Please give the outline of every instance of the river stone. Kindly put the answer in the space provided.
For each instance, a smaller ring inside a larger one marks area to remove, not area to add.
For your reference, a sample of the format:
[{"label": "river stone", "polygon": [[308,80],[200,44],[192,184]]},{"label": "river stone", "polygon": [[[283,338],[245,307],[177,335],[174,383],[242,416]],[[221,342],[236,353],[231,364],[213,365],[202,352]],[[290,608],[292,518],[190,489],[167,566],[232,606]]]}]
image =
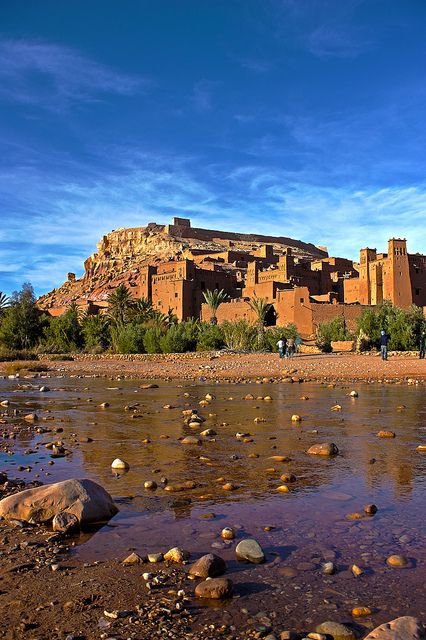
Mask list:
[{"label": "river stone", "polygon": [[396,554],[393,554],[388,557],[386,561],[389,566],[394,567],[399,567],[397,568],[406,567],[408,564],[408,559],[404,556]]},{"label": "river stone", "polygon": [[409,616],[403,616],[381,625],[375,629],[366,636],[365,640],[424,640],[426,637],[426,633],[424,628],[417,618]]},{"label": "river stone", "polygon": [[77,517],[73,513],[65,512],[61,512],[53,517],[52,525],[53,531],[57,532],[66,533],[70,533],[73,531],[78,530],[79,526],[79,522]]},{"label": "river stone", "polygon": [[191,553],[178,547],[174,547],[168,551],[164,554],[164,558],[166,561],[181,564],[185,563],[189,558]]},{"label": "river stone", "polygon": [[144,562],[144,558],[142,557],[138,554],[134,552],[133,552],[123,560],[123,564],[128,565],[141,564]]},{"label": "river stone", "polygon": [[337,455],[339,451],[337,446],[333,443],[320,443],[311,446],[308,450],[308,454],[315,455],[326,456],[330,456]]},{"label": "river stone", "polygon": [[201,557],[190,567],[189,572],[192,575],[203,578],[211,577],[213,578],[222,575],[226,570],[226,563],[221,557],[211,553],[212,554],[207,554]]},{"label": "river stone", "polygon": [[128,470],[129,468],[129,464],[125,461],[119,458],[115,458],[111,464],[111,469]]},{"label": "river stone", "polygon": [[265,555],[261,547],[257,541],[253,539],[245,539],[238,543],[236,550],[236,555],[238,560],[244,561],[256,564],[264,563],[265,559]]},{"label": "river stone", "polygon": [[232,581],[226,578],[211,578],[213,579],[208,579],[198,584],[195,589],[195,595],[200,598],[221,599],[231,596],[232,592]]},{"label": "river stone", "polygon": [[350,628],[343,624],[332,621],[326,621],[316,626],[315,630],[316,632],[325,634],[329,636],[334,640],[356,640],[356,636]]},{"label": "river stone", "polygon": [[[186,445],[200,445],[202,444],[201,439],[196,436],[187,436],[181,440],[181,444]],[[198,422],[197,425],[198,427]]]},{"label": "river stone", "polygon": [[23,491],[0,500],[0,515],[7,520],[31,521],[38,523],[50,521],[58,514],[64,511],[74,514],[80,523],[106,521],[116,514],[118,510],[109,494],[100,485],[89,479],[71,479],[60,482],[29,489]]}]

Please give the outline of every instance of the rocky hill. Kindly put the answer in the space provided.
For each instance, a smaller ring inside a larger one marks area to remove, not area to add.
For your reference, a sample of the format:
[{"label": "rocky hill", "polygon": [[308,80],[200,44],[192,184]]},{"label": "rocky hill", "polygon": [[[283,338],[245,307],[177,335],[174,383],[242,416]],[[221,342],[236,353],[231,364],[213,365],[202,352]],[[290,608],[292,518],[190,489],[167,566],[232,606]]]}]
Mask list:
[{"label": "rocky hill", "polygon": [[175,218],[172,225],[160,225],[150,222],[146,227],[126,228],[115,230],[104,236],[97,245],[97,251],[84,262],[85,274],[77,280],[74,274],[68,273],[68,279],[64,284],[41,297],[38,302],[41,309],[49,309],[67,306],[73,301],[103,301],[118,284],[124,283],[130,287],[137,285],[140,267],[192,256],[191,252],[225,251],[231,248],[236,251],[251,251],[265,244],[273,245],[275,253],[280,253],[290,247],[296,256],[309,259],[321,258],[327,255],[325,250],[314,245],[289,238],[237,233],[191,228],[189,220]]}]

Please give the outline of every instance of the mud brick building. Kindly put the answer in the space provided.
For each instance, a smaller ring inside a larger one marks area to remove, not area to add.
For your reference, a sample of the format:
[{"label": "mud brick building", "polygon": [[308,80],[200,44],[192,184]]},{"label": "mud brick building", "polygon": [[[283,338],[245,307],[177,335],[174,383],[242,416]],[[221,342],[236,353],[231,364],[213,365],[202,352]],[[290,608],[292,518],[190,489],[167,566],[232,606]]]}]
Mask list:
[{"label": "mud brick building", "polygon": [[387,300],[403,309],[413,304],[426,308],[426,255],[408,254],[405,239],[389,239],[387,253],[377,253],[376,249],[361,249],[359,264],[340,257],[330,257],[325,248],[285,237],[266,236],[193,228],[188,218],[174,218],[171,225],[159,225],[153,222],[144,227],[116,230],[102,238],[95,253],[85,261],[85,274],[79,280],[72,273],[61,287],[40,298],[39,306],[53,315],[60,315],[73,301],[90,313],[105,312],[108,295],[120,284],[124,283],[135,298],[145,297],[151,300],[155,308],[164,313],[170,310],[181,320],[193,317],[208,320],[211,315],[202,295],[206,290],[223,289],[230,299],[220,306],[217,315],[219,322],[241,318],[254,319],[248,303],[254,297],[266,299],[272,306],[266,323],[283,325],[294,322],[304,338],[312,335],[319,323],[341,314],[349,328],[353,328],[364,305],[375,305]]}]

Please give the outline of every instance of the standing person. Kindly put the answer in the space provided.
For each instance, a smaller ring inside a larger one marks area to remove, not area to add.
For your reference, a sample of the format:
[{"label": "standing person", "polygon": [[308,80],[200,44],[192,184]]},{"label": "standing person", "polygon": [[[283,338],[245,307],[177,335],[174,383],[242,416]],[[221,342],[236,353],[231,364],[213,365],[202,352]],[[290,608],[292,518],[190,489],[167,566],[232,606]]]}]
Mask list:
[{"label": "standing person", "polygon": [[285,337],[281,337],[278,341],[277,344],[280,358],[283,358],[286,350],[286,341]]},{"label": "standing person", "polygon": [[292,358],[294,356],[295,346],[295,342],[294,338],[290,337],[287,341],[286,357],[288,358]]},{"label": "standing person", "polygon": [[421,333],[419,341],[419,358],[421,359],[425,359],[426,345],[426,332],[423,330]]},{"label": "standing person", "polygon": [[299,353],[300,353],[300,347],[303,342],[300,336],[298,335],[295,339],[295,350],[296,354]]},{"label": "standing person", "polygon": [[381,354],[382,360],[387,360],[388,358],[388,351],[389,335],[383,330],[381,330],[380,342]]}]

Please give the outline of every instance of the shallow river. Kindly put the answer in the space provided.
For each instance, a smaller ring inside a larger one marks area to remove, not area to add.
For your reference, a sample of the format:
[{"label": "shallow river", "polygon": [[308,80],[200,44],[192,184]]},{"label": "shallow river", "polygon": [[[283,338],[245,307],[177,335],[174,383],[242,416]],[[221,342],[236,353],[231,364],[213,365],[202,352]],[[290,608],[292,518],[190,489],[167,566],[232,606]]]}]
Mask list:
[{"label": "shallow river", "polygon": [[[214,551],[226,559],[238,596],[223,606],[223,620],[254,616],[259,625],[280,617],[290,628],[304,620],[305,627],[328,618],[349,621],[352,606],[367,605],[376,609],[373,617],[362,622],[368,628],[398,615],[414,614],[426,621],[425,581],[426,577],[425,519],[426,454],[416,451],[417,445],[426,443],[426,405],[424,389],[397,385],[358,385],[359,398],[349,398],[350,387],[331,388],[317,384],[229,384],[160,382],[157,389],[142,390],[137,381],[77,377],[48,379],[49,393],[23,387],[40,382],[36,380],[0,380],[0,397],[11,401],[11,408],[35,410],[47,428],[64,428],[58,436],[73,453],[50,464],[50,452],[42,445],[52,440],[50,433],[16,441],[14,455],[1,453],[1,468],[13,476],[50,482],[72,477],[89,477],[101,483],[117,500],[121,513],[95,534],[81,534],[75,553],[85,562],[114,557],[123,559],[131,548],[142,554],[181,545],[195,556]],[[256,537],[268,557],[265,565],[246,565],[235,562],[235,543],[244,537]],[[329,441],[337,444],[340,454],[327,460],[305,454],[311,444]],[[199,430],[185,426],[181,410],[196,407],[207,420]],[[218,432],[214,438],[205,438],[201,446],[182,445],[178,438],[210,428]],[[165,492],[161,480],[165,477],[171,483],[195,480],[197,488],[176,493]],[[409,557],[409,567],[398,569],[386,566],[386,556],[397,553]],[[378,505],[376,516],[350,521],[347,514],[360,512],[368,502]],[[294,473],[297,478],[286,495],[276,491],[284,472]],[[117,477],[109,466],[117,456],[128,462],[131,470]],[[237,540],[225,544],[219,534],[224,525],[237,528]],[[332,560],[338,569],[334,575],[323,575],[321,565]],[[375,435],[381,428],[397,433],[394,439],[380,439]],[[160,487],[154,492],[143,489],[145,480],[155,480]],[[355,563],[366,571],[356,579],[348,568]],[[207,408],[198,404],[209,392],[215,396]],[[224,482],[233,482],[237,488],[229,492],[222,489]],[[272,456],[288,456],[289,462],[275,461]],[[294,413],[302,417],[300,424],[290,421]],[[256,397],[271,395],[271,403]],[[248,434],[245,443],[236,433]],[[342,411],[330,411],[338,403]],[[78,442],[89,436],[94,442]],[[133,411],[123,408],[138,403]],[[242,399],[251,392],[253,400]],[[98,406],[106,400],[108,408]]]}]

